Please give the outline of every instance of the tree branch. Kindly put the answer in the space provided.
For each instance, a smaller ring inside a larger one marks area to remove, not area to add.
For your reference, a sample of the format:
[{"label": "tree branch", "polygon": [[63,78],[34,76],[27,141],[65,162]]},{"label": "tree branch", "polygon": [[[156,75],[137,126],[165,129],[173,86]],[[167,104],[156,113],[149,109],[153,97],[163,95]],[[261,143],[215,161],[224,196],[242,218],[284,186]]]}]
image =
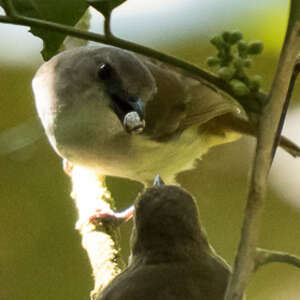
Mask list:
[{"label": "tree branch", "polygon": [[75,227],[80,233],[82,237],[82,246],[87,251],[92,269],[95,282],[93,291],[91,293],[91,300],[95,299],[102,289],[107,286],[114,277],[121,272],[125,265],[120,256],[119,235],[117,225],[113,223],[102,223],[95,225],[91,223],[89,218],[99,209],[105,211],[110,211],[113,204],[113,200],[104,183],[104,178],[98,176],[89,170],[78,166],[73,166],[70,176],[72,177],[72,197],[75,201],[78,210],[79,218]]},{"label": "tree branch", "polygon": [[300,71],[300,59],[298,58],[295,64],[291,79],[289,85],[288,90],[284,104],[283,110],[281,115],[279,124],[278,125],[277,131],[272,150],[272,159],[273,161],[276,151],[277,147],[280,141],[281,132],[283,128],[284,122],[288,108],[291,98],[294,88],[296,80]]},{"label": "tree branch", "polygon": [[225,298],[225,300],[241,300],[244,291],[251,274],[254,270],[255,266],[256,249],[259,237],[261,217],[263,210],[267,179],[272,160],[272,154],[274,142],[278,131],[282,113],[284,109],[286,97],[288,93],[289,85],[297,59],[297,55],[300,50],[300,38],[299,31],[300,27],[299,23],[295,23],[291,32],[287,33],[270,95],[270,100],[266,106],[260,120],[254,165],[252,173],[251,180],[240,244],[234,267],[234,271],[229,282]]},{"label": "tree branch", "polygon": [[255,270],[256,270],[265,265],[266,264],[276,262],[284,263],[300,268],[300,257],[283,252],[279,251],[275,251],[264,249],[258,248],[256,249]]},{"label": "tree branch", "polygon": [[104,30],[105,36],[108,40],[113,39],[114,39],[114,37],[111,31],[111,11],[104,19]]},{"label": "tree branch", "polygon": [[113,35],[110,30],[110,20],[106,20],[104,25],[106,34],[110,33],[108,36],[80,30],[76,29],[72,27],[57,23],[39,19],[20,16],[0,16],[0,23],[4,23],[27,26],[40,28],[65,34],[83,39],[97,42],[118,47],[144,55],[174,66],[179,68],[187,72],[189,76],[197,80],[204,80],[226,93],[241,103],[247,103],[247,101],[255,101],[259,102],[267,96],[261,92],[254,95],[257,99],[252,99],[253,95],[238,97],[232,93],[230,85],[218,77],[191,64],[174,57],[144,46],[118,38]]}]

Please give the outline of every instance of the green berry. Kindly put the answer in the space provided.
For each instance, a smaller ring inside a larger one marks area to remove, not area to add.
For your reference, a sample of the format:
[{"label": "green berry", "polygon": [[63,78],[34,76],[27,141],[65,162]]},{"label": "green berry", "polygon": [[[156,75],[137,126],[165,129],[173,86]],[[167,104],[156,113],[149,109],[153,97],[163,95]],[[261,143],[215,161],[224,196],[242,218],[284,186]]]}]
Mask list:
[{"label": "green berry", "polygon": [[220,49],[218,52],[217,56],[220,60],[221,64],[225,59],[226,61],[226,54],[224,50],[225,49]]},{"label": "green berry", "polygon": [[219,76],[221,78],[226,81],[230,81],[232,78],[234,74],[234,71],[228,67],[224,67],[220,68],[217,72],[217,73]]},{"label": "green berry", "polygon": [[258,55],[258,54],[262,53],[264,46],[264,44],[260,41],[254,41],[256,42],[251,42],[248,47],[248,54],[254,55]]},{"label": "green berry", "polygon": [[228,42],[228,43],[232,44],[232,45],[237,43],[237,42],[243,38],[243,36],[241,32],[239,31],[235,31],[231,32]]},{"label": "green berry", "polygon": [[236,79],[234,79],[230,81],[230,85],[232,89],[234,94],[237,96],[245,96],[249,94],[250,92],[249,88],[241,81]]},{"label": "green berry", "polygon": [[209,67],[213,67],[218,65],[220,64],[220,60],[219,58],[210,56],[210,57],[207,58],[207,64]]},{"label": "green berry", "polygon": [[250,58],[246,58],[243,62],[244,66],[248,68],[250,68],[252,64],[252,59]]},{"label": "green berry", "polygon": [[214,36],[210,41],[212,45],[214,45],[216,48],[221,49],[223,48],[225,44],[223,38],[220,36]]},{"label": "green berry", "polygon": [[235,57],[233,61],[233,63],[234,67],[238,70],[243,68],[244,64],[244,60],[243,59],[239,57]]},{"label": "green berry", "polygon": [[248,51],[248,43],[242,40],[240,40],[237,45],[238,49],[238,50],[240,57],[245,58],[247,57]]},{"label": "green berry", "polygon": [[250,79],[249,86],[251,90],[259,90],[260,86],[261,88],[262,80],[262,76],[258,75],[255,75]]},{"label": "green berry", "polygon": [[231,33],[228,31],[224,31],[222,34],[222,36],[223,40],[227,43],[229,43],[231,37]]}]

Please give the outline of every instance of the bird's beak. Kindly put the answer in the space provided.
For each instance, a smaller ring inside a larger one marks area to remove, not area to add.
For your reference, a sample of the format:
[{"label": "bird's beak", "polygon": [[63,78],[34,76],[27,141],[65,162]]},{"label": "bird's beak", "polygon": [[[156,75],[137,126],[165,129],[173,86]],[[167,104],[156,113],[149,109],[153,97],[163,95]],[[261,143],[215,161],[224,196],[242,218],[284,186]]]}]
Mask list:
[{"label": "bird's beak", "polygon": [[116,114],[123,125],[125,130],[129,133],[140,133],[145,129],[144,110],[142,100],[138,98],[134,97],[128,97],[128,99],[124,100],[119,97],[115,95],[111,95],[111,108]]}]

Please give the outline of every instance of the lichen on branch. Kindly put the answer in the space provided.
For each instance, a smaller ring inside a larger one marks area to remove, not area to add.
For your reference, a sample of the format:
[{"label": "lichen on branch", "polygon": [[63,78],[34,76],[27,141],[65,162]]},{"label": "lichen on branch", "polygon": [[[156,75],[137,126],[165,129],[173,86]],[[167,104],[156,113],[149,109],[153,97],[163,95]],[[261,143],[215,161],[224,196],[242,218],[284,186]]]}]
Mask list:
[{"label": "lichen on branch", "polygon": [[113,200],[110,193],[105,186],[104,177],[99,177],[91,171],[82,167],[74,166],[71,173],[72,181],[72,197],[75,201],[78,211],[78,220],[76,226],[82,237],[82,246],[87,252],[90,262],[95,282],[95,286],[91,294],[91,299],[95,298],[103,288],[107,286],[114,277],[121,272],[125,265],[120,256],[119,234],[117,226],[112,223],[107,224],[105,223],[94,225],[89,218],[98,210],[109,211],[114,205]]}]

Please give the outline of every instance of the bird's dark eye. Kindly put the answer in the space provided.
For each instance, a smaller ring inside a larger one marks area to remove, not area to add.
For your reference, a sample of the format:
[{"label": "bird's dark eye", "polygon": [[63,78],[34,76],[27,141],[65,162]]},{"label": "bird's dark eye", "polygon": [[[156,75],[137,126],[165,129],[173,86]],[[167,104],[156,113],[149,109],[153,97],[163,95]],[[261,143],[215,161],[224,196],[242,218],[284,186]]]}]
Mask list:
[{"label": "bird's dark eye", "polygon": [[97,73],[98,77],[102,80],[104,80],[108,79],[111,75],[112,69],[110,65],[106,63],[101,64],[98,68],[98,72]]}]

